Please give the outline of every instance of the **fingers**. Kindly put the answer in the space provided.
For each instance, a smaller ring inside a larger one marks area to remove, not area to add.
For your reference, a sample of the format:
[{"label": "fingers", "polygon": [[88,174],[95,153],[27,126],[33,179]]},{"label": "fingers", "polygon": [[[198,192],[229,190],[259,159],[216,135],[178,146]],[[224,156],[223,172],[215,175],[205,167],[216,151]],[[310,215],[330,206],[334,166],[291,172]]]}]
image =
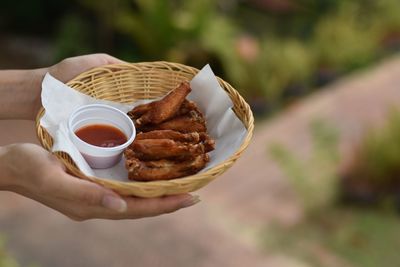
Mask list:
[{"label": "fingers", "polygon": [[59,80],[65,83],[75,77],[79,74],[90,69],[104,65],[111,64],[116,64],[125,63],[125,62],[109,55],[102,53],[97,54],[92,54],[74,57],[64,59],[64,60],[50,67],[48,70],[50,74]]},{"label": "fingers", "polygon": [[112,64],[116,64],[127,63],[123,61],[110,55],[103,53],[96,53],[98,54],[93,54],[85,55],[67,59],[67,60],[72,61],[75,63],[80,63],[87,66],[85,67],[88,69],[95,67],[98,67],[104,65]]},{"label": "fingers", "polygon": [[63,200],[59,199],[53,202],[52,207],[74,220],[81,221],[91,219],[98,219],[96,218],[117,220],[124,219],[135,219],[155,216],[176,211],[180,209],[194,205],[200,201],[198,196],[194,196],[187,194],[149,199],[130,197],[123,198],[127,204],[126,208],[124,211],[108,208],[103,205],[87,205],[87,203],[80,203],[75,201]]},{"label": "fingers", "polygon": [[182,208],[190,207],[194,205],[200,201],[198,196],[193,196],[189,194],[180,194],[182,195],[169,196],[157,198],[146,198],[126,197],[123,199],[127,202],[127,207],[126,211],[122,212],[117,212],[99,207],[90,211],[93,214],[90,216],[85,216],[92,218],[99,218],[119,220],[120,219],[135,219],[155,216],[168,213],[174,212]]},{"label": "fingers", "polygon": [[107,54],[100,54],[104,59],[106,61],[105,64],[115,64],[126,63],[126,62],[114,57]]},{"label": "fingers", "polygon": [[128,214],[130,213],[140,217],[147,217],[154,216],[166,213],[170,213],[182,208],[189,207],[196,204],[200,201],[199,197],[188,194],[183,194],[179,195],[169,196],[157,198],[125,198],[127,205],[127,210],[124,214]]},{"label": "fingers", "polygon": [[20,166],[10,177],[17,177],[22,178],[14,180],[24,180],[24,182],[14,187],[14,192],[24,195],[60,212],[65,215],[76,220],[83,220],[97,218],[120,219],[133,219],[158,215],[173,212],[179,209],[191,206],[199,202],[199,197],[188,194],[184,194],[150,199],[131,197],[122,197],[111,190],[94,183],[67,174],[58,160],[58,159],[40,147],[33,145],[20,145],[12,148],[7,157],[9,162],[19,162],[24,164],[12,164]]},{"label": "fingers", "polygon": [[111,190],[105,188],[97,184],[84,180],[71,176],[65,173],[60,174],[60,178],[55,180],[51,187],[53,192],[49,192],[60,198],[69,201],[74,201],[83,205],[88,206],[99,206],[113,211],[122,212],[126,210],[127,206],[126,202],[117,194]]},{"label": "fingers", "polygon": [[72,219],[80,221],[84,220],[97,218],[112,219],[134,219],[159,215],[173,212],[179,209],[191,206],[199,202],[199,197],[185,194],[155,198],[150,198],[122,197],[111,190],[89,181],[77,178],[66,173],[60,168],[56,168],[51,171],[43,175],[41,181],[41,190],[30,197],[48,206],[59,211]]},{"label": "fingers", "polygon": [[92,208],[94,215],[101,217],[114,218],[118,219],[123,218],[137,218],[153,216],[173,212],[179,209],[191,206],[199,202],[199,197],[186,194],[156,198],[147,198],[125,197],[123,198],[111,190],[105,188],[97,184],[65,174],[61,177],[53,187],[53,194],[66,201],[73,201],[81,204],[82,207],[86,207],[89,213]]}]

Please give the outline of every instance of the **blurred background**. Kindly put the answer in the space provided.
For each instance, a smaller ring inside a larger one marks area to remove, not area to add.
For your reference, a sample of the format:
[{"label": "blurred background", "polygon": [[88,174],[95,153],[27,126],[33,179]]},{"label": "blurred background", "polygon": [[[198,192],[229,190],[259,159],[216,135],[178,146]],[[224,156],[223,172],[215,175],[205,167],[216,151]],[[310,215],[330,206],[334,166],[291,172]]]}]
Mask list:
[{"label": "blurred background", "polygon": [[[90,266],[297,266],[349,267],[398,266],[400,259],[397,249],[400,245],[400,112],[400,56],[400,1],[396,0],[204,0],[200,1],[126,0],[58,0],[2,0],[0,12],[0,69],[33,68],[52,65],[67,57],[96,52],[104,52],[131,62],[163,60],[177,62],[200,68],[209,63],[216,74],[234,86],[251,106],[256,118],[256,128],[253,140],[244,154],[229,171],[198,192],[203,201],[192,208],[168,215],[135,221],[112,222],[99,220],[77,223],[30,200],[5,192],[0,193],[0,267],[35,266],[39,267]],[[2,122],[1,128],[8,133],[1,144],[20,141],[37,143],[33,122]]]}]

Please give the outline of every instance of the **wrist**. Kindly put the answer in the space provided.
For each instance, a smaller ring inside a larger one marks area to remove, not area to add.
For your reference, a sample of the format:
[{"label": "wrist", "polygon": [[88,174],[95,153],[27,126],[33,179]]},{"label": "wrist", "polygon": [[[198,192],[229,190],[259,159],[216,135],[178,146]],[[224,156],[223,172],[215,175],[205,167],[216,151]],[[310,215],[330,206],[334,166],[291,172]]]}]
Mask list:
[{"label": "wrist", "polygon": [[23,170],[25,166],[21,166],[19,160],[21,156],[20,152],[21,148],[21,144],[13,144],[5,146],[0,146],[0,191],[10,191],[14,192],[19,193],[25,192],[28,187],[26,179],[24,179],[25,175],[21,175],[21,170]]},{"label": "wrist", "polygon": [[47,71],[46,67],[41,69],[25,70],[6,70],[0,71],[0,119],[28,119],[33,120],[41,105],[41,84],[44,76]]},{"label": "wrist", "polygon": [[12,176],[12,172],[9,165],[6,163],[8,162],[7,157],[10,147],[8,146],[2,146],[4,147],[0,147],[0,190],[10,190],[10,192],[13,185],[12,181],[14,180],[15,183],[15,181]]},{"label": "wrist", "polygon": [[39,68],[41,69],[36,69],[30,70],[30,82],[33,89],[34,87],[34,97],[31,108],[32,108],[32,111],[30,119],[34,120],[37,113],[42,105],[41,102],[41,92],[42,90],[41,85],[45,75],[48,71],[48,68]]}]

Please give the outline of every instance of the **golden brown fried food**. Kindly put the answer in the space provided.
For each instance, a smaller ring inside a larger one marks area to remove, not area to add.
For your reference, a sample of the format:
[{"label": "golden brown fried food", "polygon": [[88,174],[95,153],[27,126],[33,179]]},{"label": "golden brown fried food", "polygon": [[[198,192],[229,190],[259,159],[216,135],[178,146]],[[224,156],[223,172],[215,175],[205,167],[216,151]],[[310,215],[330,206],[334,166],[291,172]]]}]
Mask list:
[{"label": "golden brown fried food", "polygon": [[200,140],[200,134],[196,132],[186,133],[182,133],[177,131],[171,130],[155,130],[153,131],[147,132],[143,132],[136,135],[135,140],[152,139],[170,139],[175,141],[193,143],[198,143]]},{"label": "golden brown fried food", "polygon": [[156,130],[172,130],[184,133],[199,132],[206,132],[207,130],[204,118],[202,114],[192,110],[188,114],[176,117],[157,125],[147,125],[143,127],[138,127],[138,130],[145,132]]},{"label": "golden brown fried food", "polygon": [[191,143],[185,143],[174,141],[170,139],[143,139],[141,140],[135,140],[129,147],[126,151],[130,150],[133,152],[126,152],[127,158],[133,156],[141,160],[149,160],[170,159],[183,160],[187,159],[192,158],[200,154],[205,153],[205,149],[204,144],[200,143],[195,144]]},{"label": "golden brown fried food", "polygon": [[203,143],[205,148],[205,152],[209,152],[215,149],[215,140],[210,137],[207,133],[203,132],[201,132],[200,134],[199,132],[200,139],[202,143]]},{"label": "golden brown fried food", "polygon": [[206,140],[203,144],[204,146],[204,148],[206,153],[211,151],[215,149],[215,140],[211,139]]},{"label": "golden brown fried food", "polygon": [[197,112],[200,112],[198,108],[198,107],[195,102],[185,99],[185,100],[182,104],[175,116],[179,116],[184,115],[188,113],[193,110]]},{"label": "golden brown fried food", "polygon": [[180,85],[163,98],[157,101],[152,102],[147,104],[140,105],[136,107],[128,113],[130,117],[136,120],[136,125],[140,126],[148,124],[157,124],[165,121],[173,117],[177,113],[180,108],[186,97],[191,91],[190,84],[187,82],[182,82]]},{"label": "golden brown fried food", "polygon": [[144,181],[164,180],[186,176],[196,173],[203,168],[209,160],[209,156],[206,154],[201,154],[193,159],[179,162],[175,161],[169,160],[164,159],[156,161],[141,161],[136,158],[131,158],[126,160],[126,167],[129,173],[129,179],[133,180]]},{"label": "golden brown fried food", "polygon": [[205,132],[206,130],[206,126],[202,123],[195,121],[193,121],[189,118],[185,116],[181,116],[161,124],[154,126],[149,126],[140,128],[140,130],[144,132],[149,131],[151,131],[157,129],[168,130],[168,129],[181,132],[183,133],[198,132]]},{"label": "golden brown fried food", "polygon": [[207,133],[205,117],[194,102],[190,101],[185,98],[190,91],[189,83],[183,83],[162,99],[148,104],[138,106],[128,113],[134,122],[138,133],[135,140],[125,151],[126,165],[129,175],[129,179],[143,181],[163,180],[177,178],[194,174],[203,168],[209,160],[208,152],[215,149],[215,142]]},{"label": "golden brown fried food", "polygon": [[149,102],[148,104],[144,104],[137,106],[127,113],[128,116],[134,121],[147,112],[151,109],[151,106]]}]

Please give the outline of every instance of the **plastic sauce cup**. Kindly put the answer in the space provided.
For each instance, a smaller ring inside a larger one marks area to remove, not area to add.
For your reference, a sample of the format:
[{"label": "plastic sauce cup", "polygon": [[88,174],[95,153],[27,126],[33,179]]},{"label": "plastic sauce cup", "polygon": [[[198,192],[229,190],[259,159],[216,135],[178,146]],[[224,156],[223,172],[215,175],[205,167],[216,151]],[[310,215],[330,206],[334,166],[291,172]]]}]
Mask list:
[{"label": "plastic sauce cup", "polygon": [[[117,164],[121,160],[124,149],[132,143],[136,135],[136,129],[131,119],[123,112],[111,106],[100,104],[93,104],[82,106],[72,113],[68,121],[69,133],[71,140],[88,163],[90,167],[97,169],[102,169],[109,168]],[[98,124],[103,124],[112,126],[117,128],[123,132],[127,138],[126,142],[120,145],[112,147],[103,147],[92,145],[80,139],[75,133],[79,129],[85,126],[91,125],[95,125]]]}]

